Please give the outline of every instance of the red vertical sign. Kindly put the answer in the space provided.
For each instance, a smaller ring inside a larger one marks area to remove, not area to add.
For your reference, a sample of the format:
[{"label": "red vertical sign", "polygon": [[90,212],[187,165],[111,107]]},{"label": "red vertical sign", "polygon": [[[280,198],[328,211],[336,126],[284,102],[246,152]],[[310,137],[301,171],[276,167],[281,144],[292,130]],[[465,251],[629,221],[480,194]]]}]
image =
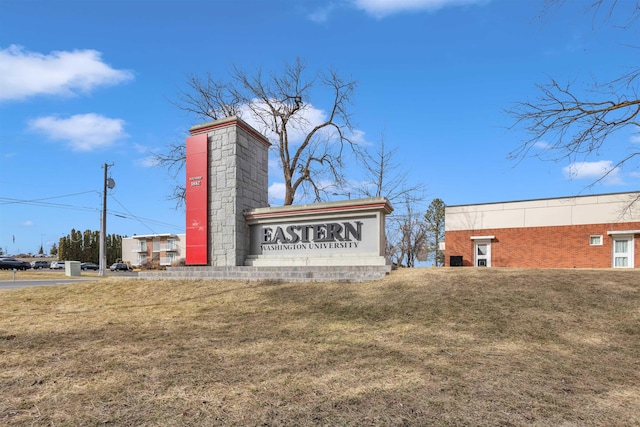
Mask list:
[{"label": "red vertical sign", "polygon": [[208,265],[208,138],[206,132],[186,138],[186,190],[185,194],[186,212],[186,265]]}]

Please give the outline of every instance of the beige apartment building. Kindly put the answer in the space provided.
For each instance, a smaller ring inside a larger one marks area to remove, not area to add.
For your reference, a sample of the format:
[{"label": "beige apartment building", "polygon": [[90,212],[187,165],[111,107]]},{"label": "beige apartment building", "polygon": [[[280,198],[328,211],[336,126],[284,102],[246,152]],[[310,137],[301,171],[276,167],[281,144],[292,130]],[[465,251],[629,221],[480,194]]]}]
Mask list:
[{"label": "beige apartment building", "polygon": [[134,267],[142,267],[146,266],[163,267],[184,264],[184,259],[186,255],[185,246],[185,234],[168,234],[161,234],[137,235],[122,239],[122,261]]}]

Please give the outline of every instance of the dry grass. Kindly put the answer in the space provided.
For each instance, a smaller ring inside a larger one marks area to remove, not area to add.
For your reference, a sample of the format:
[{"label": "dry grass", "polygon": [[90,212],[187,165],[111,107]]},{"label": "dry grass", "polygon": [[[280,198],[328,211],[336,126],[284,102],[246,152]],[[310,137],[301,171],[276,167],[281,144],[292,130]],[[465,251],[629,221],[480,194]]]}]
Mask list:
[{"label": "dry grass", "polygon": [[70,280],[91,277],[97,277],[99,274],[95,271],[81,271],[81,276],[65,276],[65,269],[59,270],[40,269],[36,270],[31,269],[24,271],[16,271],[14,277],[14,272],[11,270],[0,270],[0,280],[4,281],[9,280],[7,281],[38,280]]},{"label": "dry grass", "polygon": [[394,272],[382,281],[356,284],[285,284],[209,281],[185,282],[154,282],[113,278],[72,285],[0,291],[0,425],[92,425],[263,425],[614,426],[640,426],[640,271],[463,269],[417,269]]}]

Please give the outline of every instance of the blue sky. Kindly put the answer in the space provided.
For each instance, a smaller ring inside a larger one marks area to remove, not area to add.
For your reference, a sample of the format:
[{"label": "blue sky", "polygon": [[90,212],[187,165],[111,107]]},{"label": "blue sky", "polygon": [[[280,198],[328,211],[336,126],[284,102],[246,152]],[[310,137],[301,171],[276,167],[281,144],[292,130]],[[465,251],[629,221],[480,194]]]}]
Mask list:
[{"label": "blue sky", "polygon": [[[507,130],[513,121],[503,112],[516,102],[536,98],[535,85],[551,78],[580,85],[611,80],[638,62],[637,29],[623,31],[585,11],[588,1],[572,1],[546,14],[543,1],[489,0],[277,0],[197,1],[157,0],[69,1],[1,0],[0,9],[0,246],[9,253],[36,252],[42,243],[46,251],[72,228],[98,230],[104,163],[117,186],[108,192],[108,232],[124,235],[175,232],[184,232],[184,211],[168,198],[177,180],[151,161],[152,153],[162,151],[170,142],[183,141],[190,126],[200,123],[171,104],[190,75],[225,77],[233,64],[245,70],[276,71],[301,56],[311,72],[333,69],[358,83],[351,111],[355,127],[373,148],[384,132],[387,148],[397,147],[394,159],[407,172],[409,181],[426,185],[428,201],[437,196],[450,205],[629,191],[640,188],[638,169],[628,168],[613,171],[608,179],[589,188],[600,172],[640,144],[640,139],[629,130],[612,136],[606,149],[580,163],[542,161],[533,158],[515,162],[506,158],[527,136],[522,130]],[[270,171],[271,203],[281,204],[277,190],[282,180],[276,171]],[[351,179],[358,183],[358,169],[354,166]],[[313,110],[322,114],[320,103]]]}]

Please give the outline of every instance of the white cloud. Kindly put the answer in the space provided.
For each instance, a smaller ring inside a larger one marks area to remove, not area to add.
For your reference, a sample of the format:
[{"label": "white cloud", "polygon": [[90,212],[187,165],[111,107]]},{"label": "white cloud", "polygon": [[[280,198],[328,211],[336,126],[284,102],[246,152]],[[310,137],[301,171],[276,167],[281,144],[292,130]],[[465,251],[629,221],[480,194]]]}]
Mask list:
[{"label": "white cloud", "polygon": [[160,166],[160,162],[149,147],[138,143],[128,144],[128,146],[130,149],[143,156],[143,157],[133,160],[135,164],[141,167],[148,168],[152,168]]},{"label": "white cloud", "polygon": [[352,142],[356,145],[365,146],[371,145],[371,143],[365,139],[365,132],[357,129],[353,129],[352,134],[350,137]]},{"label": "white cloud", "polygon": [[602,178],[603,185],[616,185],[623,184],[620,168],[613,168],[613,162],[608,160],[603,160],[596,162],[575,162],[563,168],[564,175],[569,179],[583,179],[598,180]]},{"label": "white cloud", "polygon": [[534,147],[539,149],[542,150],[546,150],[551,148],[552,146],[548,143],[544,141],[539,141],[533,144]]},{"label": "white cloud", "polygon": [[90,151],[97,149],[110,147],[118,141],[128,136],[124,131],[124,121],[120,119],[114,119],[95,114],[82,114],[80,115],[75,115],[65,119],[52,116],[41,117],[30,121],[29,126],[30,130],[43,134],[50,140],[65,142],[73,151]]},{"label": "white cloud", "polygon": [[100,52],[93,50],[55,51],[47,55],[39,53],[26,51],[20,46],[13,45],[0,51],[0,101],[15,100],[20,100],[39,95],[55,95],[72,96],[81,93],[87,93],[99,86],[119,84],[133,79],[132,71],[114,69],[102,61]]},{"label": "white cloud", "polygon": [[[302,143],[304,139],[313,128],[327,121],[328,115],[326,111],[317,108],[310,104],[305,104],[301,110],[296,114],[296,120],[292,120],[288,122],[288,135],[290,148]],[[240,107],[240,115],[244,121],[266,136],[275,146],[278,142],[278,136],[273,132],[266,128],[264,124],[248,106],[245,105]],[[338,140],[338,134],[332,126],[324,128],[317,133],[317,136],[326,140]],[[347,136],[356,144],[364,144],[364,132],[354,129],[352,134]],[[254,100],[255,109],[268,111],[269,109],[261,100]]]},{"label": "white cloud", "polygon": [[276,182],[269,186],[268,191],[268,197],[270,201],[275,200],[280,201],[284,201],[286,193],[285,183],[280,182]]},{"label": "white cloud", "polygon": [[283,171],[281,161],[277,151],[275,150],[270,150],[268,161],[268,172],[269,176],[282,177],[283,175]]},{"label": "white cloud", "polygon": [[[325,111],[316,108],[311,104],[305,104],[303,108],[297,113],[298,118],[297,122],[291,120],[288,124],[288,136],[290,144],[298,144],[302,142],[308,133],[313,127],[326,121],[328,116]],[[264,124],[248,106],[245,105],[240,108],[242,119],[256,129],[264,134],[273,143],[278,141],[278,136],[273,132],[266,128]],[[255,109],[268,111],[269,109],[262,100],[254,100]]]},{"label": "white cloud", "polygon": [[149,168],[156,167],[160,165],[158,160],[156,157],[152,156],[148,156],[137,160],[136,163],[140,166],[145,168]]},{"label": "white cloud", "polygon": [[135,150],[135,151],[141,154],[146,154],[150,152],[149,148],[143,145],[138,143],[135,143],[130,146]]},{"label": "white cloud", "polygon": [[353,4],[358,8],[377,18],[381,18],[395,13],[406,12],[423,12],[421,11],[433,12],[446,7],[461,6],[475,4],[485,4],[490,0],[353,0]]},{"label": "white cloud", "polygon": [[312,12],[308,14],[308,18],[312,21],[318,23],[322,23],[327,21],[331,13],[335,8],[335,4],[330,4],[319,8]]},{"label": "white cloud", "polygon": [[31,227],[35,226],[34,222],[30,220],[26,220],[22,222],[19,225],[23,227]]},{"label": "white cloud", "polygon": [[[328,115],[325,111],[317,108],[310,104],[305,104],[298,114],[299,116],[297,121],[288,121],[288,129],[289,147],[293,156],[293,151],[301,144],[313,127],[326,122]],[[240,115],[244,121],[268,138],[273,144],[268,161],[269,175],[274,176],[282,177],[282,167],[280,158],[277,151],[278,137],[275,133],[267,129],[264,124],[247,105],[240,107]],[[283,201],[285,197],[285,184],[281,182],[271,184],[269,188],[269,199],[273,204]],[[337,141],[339,137],[337,133],[333,127],[325,127],[315,135],[323,142],[330,141]],[[354,143],[363,145],[367,144],[363,131],[355,129],[349,137]],[[260,109],[263,105],[262,101],[255,100],[255,108]]]},{"label": "white cloud", "polygon": [[630,141],[633,143],[640,143],[640,134],[636,134],[631,136]]}]

